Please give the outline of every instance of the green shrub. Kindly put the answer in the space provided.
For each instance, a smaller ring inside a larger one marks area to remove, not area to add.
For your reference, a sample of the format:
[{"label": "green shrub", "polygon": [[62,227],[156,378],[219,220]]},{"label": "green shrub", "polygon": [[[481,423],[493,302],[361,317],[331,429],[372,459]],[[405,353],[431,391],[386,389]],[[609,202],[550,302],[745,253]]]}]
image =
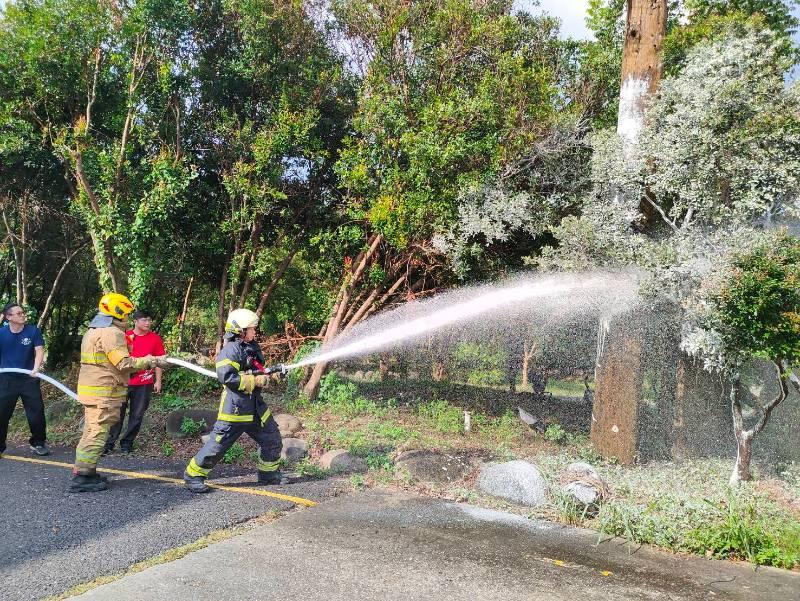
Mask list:
[{"label": "green shrub", "polygon": [[168,393],[174,395],[186,395],[194,397],[212,394],[220,390],[220,385],[217,380],[196,373],[190,370],[176,367],[165,371],[163,378],[163,388],[165,395]]},{"label": "green shrub", "polygon": [[161,395],[160,402],[161,408],[166,411],[183,410],[191,408],[193,404],[192,400],[180,397],[177,396],[171,393],[165,393]]},{"label": "green shrub", "polygon": [[294,466],[294,472],[302,477],[312,479],[324,479],[328,474],[327,470],[323,469],[306,458],[301,461]]},{"label": "green shrub", "polygon": [[207,426],[205,419],[195,420],[185,415],[181,423],[180,429],[181,433],[188,437],[198,436]]},{"label": "green shrub", "polygon": [[161,452],[164,457],[170,457],[175,454],[175,449],[169,441],[164,441],[161,446]]},{"label": "green shrub", "polygon": [[[687,545],[691,550],[703,554],[710,554],[717,559],[734,558],[745,559],[755,564],[766,564],[789,569],[800,563],[800,527],[796,524],[783,527],[774,525],[768,516],[761,515],[755,502],[751,500],[744,500],[734,494],[729,494],[726,502],[715,504],[707,501],[717,519],[709,524],[694,529],[688,533]],[[793,548],[780,547],[777,543],[783,539]]]},{"label": "green shrub", "polygon": [[462,410],[457,407],[452,406],[445,400],[433,400],[419,405],[417,409],[418,415],[437,431],[445,434],[449,433],[453,434],[463,432],[464,419]]},{"label": "green shrub", "polygon": [[453,359],[455,363],[455,373],[469,384],[476,385],[498,385],[506,382],[506,374],[504,368],[506,360],[506,354],[485,344],[469,343],[463,343],[458,345],[453,354]]},{"label": "green shrub", "polygon": [[334,372],[330,372],[321,381],[317,404],[326,408],[333,413],[342,417],[350,419],[365,414],[381,417],[386,414],[386,409],[380,407],[374,402],[359,395],[356,384],[343,378]]},{"label": "green shrub", "polygon": [[551,442],[558,444],[564,444],[567,440],[567,434],[565,430],[558,424],[550,424],[546,429],[544,435],[545,439]]},{"label": "green shrub", "polygon": [[237,441],[228,449],[222,459],[222,462],[227,464],[236,463],[240,462],[245,456],[245,451],[243,446]]},{"label": "green shrub", "polygon": [[[304,369],[293,369],[288,372],[286,380],[286,388],[284,394],[284,403],[290,411],[296,411],[297,407],[293,404],[298,403],[304,406],[308,404],[308,399],[303,396],[301,386],[304,374]],[[298,350],[292,359],[292,363],[297,363],[319,348],[322,344],[318,341],[306,341]]]}]

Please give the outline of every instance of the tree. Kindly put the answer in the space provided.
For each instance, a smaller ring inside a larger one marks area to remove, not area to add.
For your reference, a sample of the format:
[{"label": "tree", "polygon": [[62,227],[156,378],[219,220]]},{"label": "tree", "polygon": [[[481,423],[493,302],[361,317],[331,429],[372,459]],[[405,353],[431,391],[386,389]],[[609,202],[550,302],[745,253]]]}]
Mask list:
[{"label": "tree", "polygon": [[[327,340],[393,299],[412,298],[431,289],[442,272],[443,256],[430,244],[434,234],[448,231],[457,214],[461,190],[481,187],[518,159],[545,132],[558,98],[554,74],[557,67],[558,48],[554,20],[511,12],[511,1],[431,0],[410,3],[399,0],[333,2],[332,10],[346,38],[354,42],[369,58],[353,125],[353,135],[347,138],[337,169],[347,198],[349,215],[363,224],[363,244],[354,260],[348,262],[324,334]],[[304,391],[313,397],[326,366],[317,364]]]},{"label": "tree", "polygon": [[661,56],[661,48],[667,25],[667,0],[627,0],[625,39],[622,56],[620,101],[617,128],[618,132],[628,145],[635,145],[639,133],[643,126],[647,99],[657,90],[663,71]]},{"label": "tree", "polygon": [[[788,397],[790,383],[800,394],[800,381],[791,368],[800,364],[800,239],[791,236],[785,231],[767,235],[755,248],[734,257],[729,271],[725,273],[720,286],[708,295],[712,307],[703,326],[693,334],[711,342],[705,352],[708,357],[712,348],[717,355],[714,360],[725,367],[732,380],[731,399],[734,433],[737,443],[737,460],[730,479],[731,486],[751,478],[752,445],[754,437],[763,431],[773,411]],[[780,387],[777,397],[755,407],[755,417],[747,424],[739,397],[739,371],[743,363],[755,356],[772,361]]]}]

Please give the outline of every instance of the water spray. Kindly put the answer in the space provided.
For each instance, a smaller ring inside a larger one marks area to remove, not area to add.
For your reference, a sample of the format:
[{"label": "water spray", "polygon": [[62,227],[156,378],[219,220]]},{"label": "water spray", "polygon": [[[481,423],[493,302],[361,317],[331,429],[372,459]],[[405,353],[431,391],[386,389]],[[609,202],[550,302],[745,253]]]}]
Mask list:
[{"label": "water spray", "polygon": [[[344,339],[340,338],[319,351],[296,363],[284,367],[289,370],[313,364],[364,355],[377,350],[395,347],[420,336],[440,330],[457,323],[472,320],[503,308],[510,312],[531,309],[531,301],[540,300],[543,306],[548,301],[562,303],[576,298],[597,300],[607,295],[603,310],[612,313],[628,306],[635,296],[634,280],[625,274],[593,273],[578,276],[562,274],[530,280],[517,280],[501,285],[488,286],[478,290],[478,296],[461,302],[446,303],[444,307],[425,315],[406,321],[401,311],[408,306],[419,306],[419,310],[424,310],[426,301],[412,305],[406,305],[383,315],[390,322],[388,327],[373,334],[358,336],[355,332]],[[353,329],[363,331],[370,326],[364,326],[374,320],[369,320]],[[351,343],[346,340],[356,337]]]}]

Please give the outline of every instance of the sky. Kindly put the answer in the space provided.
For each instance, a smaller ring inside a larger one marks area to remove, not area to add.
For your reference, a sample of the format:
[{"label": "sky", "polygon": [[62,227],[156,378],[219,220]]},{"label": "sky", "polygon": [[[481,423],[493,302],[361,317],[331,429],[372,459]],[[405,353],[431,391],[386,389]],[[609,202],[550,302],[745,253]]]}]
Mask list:
[{"label": "sky", "polygon": [[537,8],[536,2],[529,0],[515,0],[515,7],[526,10],[534,14],[541,12],[546,12],[562,20],[562,36],[583,39],[590,37],[590,33],[586,27],[585,18],[590,0],[539,0]]}]

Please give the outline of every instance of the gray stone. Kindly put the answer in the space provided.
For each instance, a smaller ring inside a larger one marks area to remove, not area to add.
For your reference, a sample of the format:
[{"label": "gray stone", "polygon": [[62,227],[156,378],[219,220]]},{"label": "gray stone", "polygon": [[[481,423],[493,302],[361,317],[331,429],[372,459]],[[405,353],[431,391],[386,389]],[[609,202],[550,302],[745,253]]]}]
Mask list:
[{"label": "gray stone", "polygon": [[169,413],[166,420],[166,432],[168,436],[175,438],[187,438],[187,435],[181,431],[181,425],[183,422],[184,418],[189,418],[195,421],[205,421],[205,426],[200,433],[205,434],[209,433],[213,427],[217,417],[217,412],[212,410],[190,409],[184,410],[176,410]]},{"label": "gray stone", "polygon": [[566,473],[575,474],[579,476],[600,479],[599,475],[593,466],[587,463],[581,462],[575,462],[568,465],[566,469]]},{"label": "gray stone", "polygon": [[527,506],[538,506],[545,503],[547,494],[547,484],[536,466],[526,461],[518,460],[504,463],[487,465],[482,469],[477,482],[479,489],[485,493]]},{"label": "gray stone", "polygon": [[281,454],[281,458],[289,462],[298,462],[307,456],[308,445],[305,440],[294,438],[285,438],[283,441],[283,446]]},{"label": "gray stone", "polygon": [[471,469],[471,462],[467,459],[454,455],[423,450],[411,450],[400,453],[395,462],[396,467],[406,470],[413,480],[441,483],[449,483],[463,479]]},{"label": "gray stone", "polygon": [[587,482],[579,481],[567,483],[563,488],[564,491],[569,494],[577,501],[582,504],[587,506],[595,504],[600,501],[602,495],[600,490]]},{"label": "gray stone", "polygon": [[276,423],[277,424],[283,438],[291,438],[296,433],[302,430],[303,426],[301,420],[294,416],[289,414],[279,414],[273,416]]},{"label": "gray stone", "polygon": [[344,449],[337,449],[326,452],[320,459],[320,466],[324,469],[328,469],[335,472],[344,473],[355,473],[367,471],[367,466],[363,459],[354,456]]}]

